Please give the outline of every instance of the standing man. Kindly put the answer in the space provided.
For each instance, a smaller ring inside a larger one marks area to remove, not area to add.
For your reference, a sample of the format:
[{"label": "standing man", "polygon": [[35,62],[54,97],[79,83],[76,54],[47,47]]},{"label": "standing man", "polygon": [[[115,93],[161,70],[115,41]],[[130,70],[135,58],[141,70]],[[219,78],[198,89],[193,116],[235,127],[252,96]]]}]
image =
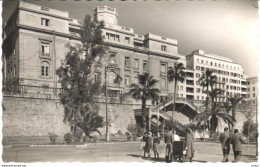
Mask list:
[{"label": "standing man", "polygon": [[237,162],[239,161],[241,156],[242,146],[241,142],[246,142],[241,138],[243,137],[239,134],[238,133],[238,129],[235,129],[234,131],[234,135],[233,135],[230,137],[234,154],[234,161],[232,162]]},{"label": "standing man", "polygon": [[172,160],[172,148],[174,140],[174,136],[171,131],[170,132],[168,127],[165,127],[165,135],[164,140],[166,147],[166,155],[165,159],[166,157],[166,162],[171,162]]},{"label": "standing man", "polygon": [[226,126],[224,129],[224,133],[221,133],[220,136],[220,140],[221,146],[223,153],[223,158],[222,162],[228,162],[228,157],[230,150],[230,140],[228,132],[228,128]]}]

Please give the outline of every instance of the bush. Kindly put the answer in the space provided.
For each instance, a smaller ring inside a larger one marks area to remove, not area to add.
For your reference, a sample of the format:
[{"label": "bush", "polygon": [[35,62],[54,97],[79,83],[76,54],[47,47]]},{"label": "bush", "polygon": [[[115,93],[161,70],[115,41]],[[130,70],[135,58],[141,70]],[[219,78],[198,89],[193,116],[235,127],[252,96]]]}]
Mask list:
[{"label": "bush", "polygon": [[51,133],[48,133],[50,141],[51,144],[55,144],[56,138],[59,136],[54,133],[50,132]]},{"label": "bush", "polygon": [[64,135],[64,140],[67,144],[71,144],[72,142],[72,137],[71,133],[68,133]]},{"label": "bush", "polygon": [[143,135],[143,131],[141,127],[136,124],[129,124],[127,128],[128,131],[132,134],[133,140],[136,140],[138,136],[142,136]]},{"label": "bush", "polygon": [[251,141],[254,140],[255,136],[257,132],[257,127],[258,127],[257,123],[253,123],[253,122],[252,120],[248,120],[244,122],[243,126],[243,130],[242,132],[245,137],[249,137],[250,142]]},{"label": "bush", "polygon": [[95,136],[84,136],[83,138],[83,142],[86,143],[91,143],[89,142],[96,143],[97,139],[97,137]]}]

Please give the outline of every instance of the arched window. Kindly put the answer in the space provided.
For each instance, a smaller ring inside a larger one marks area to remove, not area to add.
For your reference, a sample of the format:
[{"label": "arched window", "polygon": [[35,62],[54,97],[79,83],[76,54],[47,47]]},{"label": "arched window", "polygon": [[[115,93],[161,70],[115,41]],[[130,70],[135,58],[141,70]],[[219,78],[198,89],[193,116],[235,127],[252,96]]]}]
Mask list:
[{"label": "arched window", "polygon": [[45,76],[45,77],[49,76],[49,63],[44,61],[44,62],[41,63],[41,76]]}]

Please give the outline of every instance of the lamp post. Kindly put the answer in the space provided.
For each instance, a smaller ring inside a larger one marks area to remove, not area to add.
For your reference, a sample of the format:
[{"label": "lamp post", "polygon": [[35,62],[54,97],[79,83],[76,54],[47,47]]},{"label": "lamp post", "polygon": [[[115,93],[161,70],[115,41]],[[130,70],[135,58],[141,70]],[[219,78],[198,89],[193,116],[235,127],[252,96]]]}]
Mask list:
[{"label": "lamp post", "polygon": [[[106,138],[106,142],[110,141],[109,140],[109,133],[108,126],[109,128],[108,117],[108,113],[107,104],[108,106],[107,99],[107,72],[109,68],[111,69],[115,69],[119,70],[119,68],[114,66],[106,66],[105,69],[105,102],[106,106],[105,104],[106,108],[105,106],[106,112],[106,136],[105,134]],[[123,81],[122,80],[122,79],[115,71],[111,70],[111,71],[117,75],[116,79],[115,80],[118,78],[119,78],[119,82]]]}]

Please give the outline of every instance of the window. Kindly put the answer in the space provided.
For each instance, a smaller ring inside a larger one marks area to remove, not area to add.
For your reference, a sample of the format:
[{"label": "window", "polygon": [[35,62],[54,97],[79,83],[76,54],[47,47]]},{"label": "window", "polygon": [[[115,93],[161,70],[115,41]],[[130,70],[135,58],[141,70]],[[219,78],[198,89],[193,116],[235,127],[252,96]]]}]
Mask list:
[{"label": "window", "polygon": [[125,57],[125,68],[131,69],[130,68],[130,58],[129,57]]},{"label": "window", "polygon": [[204,71],[205,70],[204,67],[201,67],[201,71]]},{"label": "window", "polygon": [[134,59],[134,69],[139,69],[139,60],[138,59]]},{"label": "window", "polygon": [[229,85],[226,85],[226,89],[229,89]]},{"label": "window", "polygon": [[197,93],[200,93],[200,89],[198,87],[196,90]]},{"label": "window", "polygon": [[199,59],[196,59],[196,63],[199,63]]},{"label": "window", "polygon": [[110,33],[106,33],[106,35],[107,39],[111,41],[115,41],[119,42],[119,35],[112,34]]},{"label": "window", "polygon": [[100,73],[95,73],[94,77],[96,78],[94,78],[95,82],[101,81],[100,80]]},{"label": "window", "polygon": [[49,75],[49,63],[45,62],[42,62],[41,65],[41,76],[46,77],[50,76]]},{"label": "window", "polygon": [[204,62],[202,59],[201,61],[202,65]]},{"label": "window", "polygon": [[253,93],[253,97],[255,97],[255,93]]},{"label": "window", "polygon": [[199,100],[199,96],[197,96],[197,100]]},{"label": "window", "polygon": [[250,94],[248,94],[248,98],[250,98]]},{"label": "window", "polygon": [[166,64],[161,64],[161,73],[165,74],[166,72]]},{"label": "window", "polygon": [[166,90],[166,80],[167,79],[163,78],[161,80],[161,90]]},{"label": "window", "polygon": [[200,66],[196,66],[196,70],[200,70]]},{"label": "window", "polygon": [[167,47],[165,45],[161,45],[161,51],[167,51]]},{"label": "window", "polygon": [[49,19],[43,18],[41,18],[41,25],[45,26],[49,26]]},{"label": "window", "polygon": [[215,63],[215,66],[217,66],[217,63]]},{"label": "window", "polygon": [[128,44],[130,44],[130,38],[129,37],[125,37],[125,42]]},{"label": "window", "polygon": [[125,85],[129,86],[130,84],[130,76],[125,76]]},{"label": "window", "polygon": [[206,61],[207,66],[208,65],[208,61]]},{"label": "window", "polygon": [[179,94],[181,95],[179,96],[183,98],[183,94]]},{"label": "window", "polygon": [[228,65],[226,65],[227,70],[228,69]]},{"label": "window", "polygon": [[16,75],[16,66],[14,66],[13,71],[13,76],[15,79]]},{"label": "window", "polygon": [[134,83],[137,84],[138,84],[138,77],[134,77]]},{"label": "window", "polygon": [[183,91],[183,86],[180,86],[180,91]]},{"label": "window", "polygon": [[253,87],[253,91],[255,91],[255,87]]},{"label": "window", "polygon": [[111,84],[115,83],[116,75],[114,72],[110,71],[109,73],[108,71],[108,82]]},{"label": "window", "polygon": [[200,74],[198,73],[196,73],[196,77],[199,78],[200,76]]},{"label": "window", "polygon": [[210,62],[210,65],[213,66],[213,64],[214,63]]},{"label": "window", "polygon": [[115,64],[116,62],[116,55],[112,54],[111,53],[109,60],[109,61],[111,64]]},{"label": "window", "polygon": [[49,44],[45,43],[41,43],[41,53],[47,55],[51,52],[50,51]]},{"label": "window", "polygon": [[219,64],[219,67],[221,67],[221,64]]},{"label": "window", "polygon": [[143,71],[147,72],[148,68],[147,70],[147,61],[144,61],[143,64]]},{"label": "window", "polygon": [[204,96],[202,96],[202,100],[204,100]]}]

